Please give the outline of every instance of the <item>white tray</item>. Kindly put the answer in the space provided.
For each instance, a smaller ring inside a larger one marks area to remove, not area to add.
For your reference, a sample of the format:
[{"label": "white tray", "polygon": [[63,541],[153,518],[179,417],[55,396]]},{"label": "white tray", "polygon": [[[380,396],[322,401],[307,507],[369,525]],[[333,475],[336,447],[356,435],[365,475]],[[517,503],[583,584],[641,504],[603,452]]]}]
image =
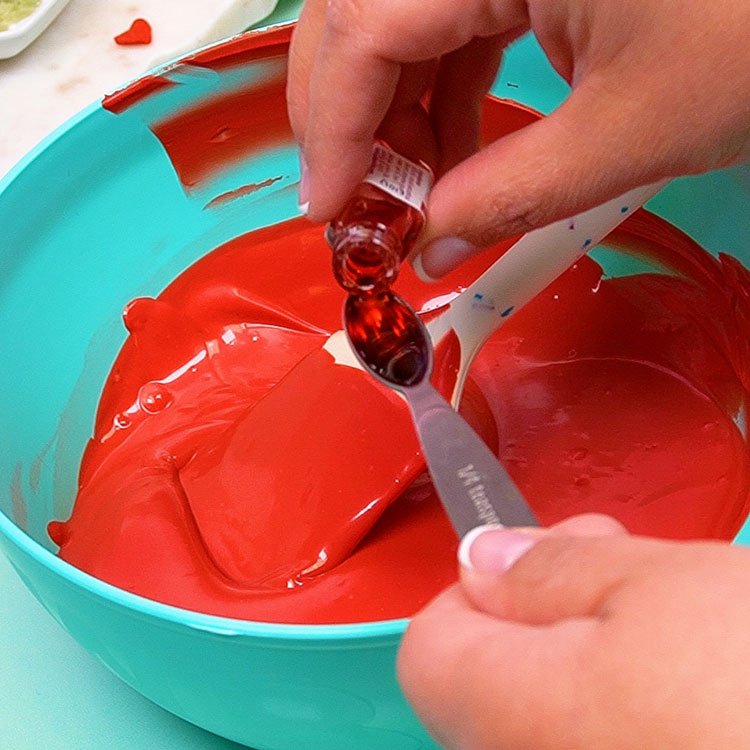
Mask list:
[{"label": "white tray", "polygon": [[0,31],[0,59],[10,58],[22,51],[42,33],[64,8],[70,0],[42,0],[37,9],[31,14],[17,23],[13,24],[5,31]]}]

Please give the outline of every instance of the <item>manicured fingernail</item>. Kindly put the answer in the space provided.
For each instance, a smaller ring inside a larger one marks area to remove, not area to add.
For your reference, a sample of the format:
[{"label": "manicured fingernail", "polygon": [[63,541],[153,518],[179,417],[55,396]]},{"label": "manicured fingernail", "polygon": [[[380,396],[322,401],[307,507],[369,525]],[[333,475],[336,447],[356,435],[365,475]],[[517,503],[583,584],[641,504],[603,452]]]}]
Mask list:
[{"label": "manicured fingernail", "polygon": [[300,213],[307,215],[309,208],[309,198],[310,188],[309,169],[304,154],[300,151],[299,155],[300,171],[300,177],[298,197],[298,206]]},{"label": "manicured fingernail", "polygon": [[427,283],[433,283],[437,280],[429,275],[425,270],[422,261],[422,255],[420,254],[413,257],[410,262],[413,270],[419,279]]},{"label": "manicured fingernail", "polygon": [[433,241],[421,252],[422,267],[426,275],[434,279],[440,278],[453,270],[476,252],[476,247],[461,238],[453,237],[443,237]]},{"label": "manicured fingernail", "polygon": [[537,537],[521,533],[495,525],[487,525],[475,528],[466,534],[460,544],[458,552],[459,562],[463,567],[477,572],[498,575],[510,569],[520,557],[539,541]]}]

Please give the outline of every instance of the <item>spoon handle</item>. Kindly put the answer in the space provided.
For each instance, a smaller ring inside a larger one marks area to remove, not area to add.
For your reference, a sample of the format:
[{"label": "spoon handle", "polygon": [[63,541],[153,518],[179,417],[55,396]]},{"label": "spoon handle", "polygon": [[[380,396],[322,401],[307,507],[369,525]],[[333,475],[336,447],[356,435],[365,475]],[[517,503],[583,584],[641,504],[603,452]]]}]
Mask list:
[{"label": "spoon handle", "polygon": [[421,384],[403,389],[435,488],[460,539],[472,529],[483,524],[497,524],[509,526],[539,526],[538,521],[503,466],[476,433],[426,379]]}]

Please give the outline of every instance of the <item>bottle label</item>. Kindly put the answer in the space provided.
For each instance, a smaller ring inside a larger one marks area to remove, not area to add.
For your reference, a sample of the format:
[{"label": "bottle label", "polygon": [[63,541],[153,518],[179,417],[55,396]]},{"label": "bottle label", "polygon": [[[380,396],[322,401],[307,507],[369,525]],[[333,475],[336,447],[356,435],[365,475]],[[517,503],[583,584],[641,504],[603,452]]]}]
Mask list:
[{"label": "bottle label", "polygon": [[381,143],[376,142],[373,148],[372,161],[364,182],[374,185],[390,195],[423,213],[426,199],[432,185],[432,173],[427,167],[419,165],[408,160]]}]

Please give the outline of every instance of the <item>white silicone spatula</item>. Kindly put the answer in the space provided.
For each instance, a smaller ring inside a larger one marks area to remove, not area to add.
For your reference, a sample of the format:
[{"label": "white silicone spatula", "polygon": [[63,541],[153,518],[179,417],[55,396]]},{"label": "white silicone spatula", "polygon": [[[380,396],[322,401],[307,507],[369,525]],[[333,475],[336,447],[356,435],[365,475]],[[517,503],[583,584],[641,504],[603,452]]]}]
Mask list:
[{"label": "white silicone spatula", "polygon": [[573,218],[560,221],[530,232],[522,237],[488,269],[454,299],[446,312],[428,323],[427,328],[435,345],[452,329],[460,341],[461,354],[457,381],[450,401],[457,406],[472,361],[487,338],[512,315],[544,289],[668,183],[664,181],[634,189],[624,195],[584,212]]},{"label": "white silicone spatula", "polygon": [[[183,467],[180,477],[203,541],[216,564],[234,581],[280,583],[332,568],[347,556],[401,491],[422,469],[408,418],[394,394],[361,378],[363,368],[349,344],[343,329],[331,335],[323,347],[308,354],[236,424],[220,452],[222,460]],[[442,386],[451,403],[458,404],[469,367],[480,346],[512,313],[536,295],[659,188],[655,186],[634,192],[575,218],[526,235],[478,279],[445,307],[427,326],[430,342],[437,344],[453,330],[460,342],[460,366],[456,381],[445,379]],[[461,479],[479,504],[458,525],[462,532],[472,520],[486,522],[490,515],[479,515],[486,503],[480,487],[505,487],[491,502],[501,523],[531,523],[521,497],[517,495],[519,513],[510,514],[506,508],[512,482],[491,479],[476,460],[463,463]],[[278,528],[278,514],[291,516],[304,506],[307,524],[291,524],[296,534],[285,538],[286,546],[264,544],[269,529]],[[455,436],[468,427],[440,397],[451,420],[420,425],[424,433],[439,446],[449,444],[447,421],[457,426]],[[236,464],[241,461],[253,484],[232,481],[222,490],[225,501],[221,523],[217,523],[214,487],[220,482],[238,475]],[[267,456],[293,456],[293,471],[269,472]],[[435,370],[450,374],[454,361],[448,369],[438,348],[435,357]],[[498,477],[505,472],[491,453],[483,466],[493,466]],[[247,553],[262,546],[265,555]],[[364,494],[360,490],[366,477],[368,482]]]}]

